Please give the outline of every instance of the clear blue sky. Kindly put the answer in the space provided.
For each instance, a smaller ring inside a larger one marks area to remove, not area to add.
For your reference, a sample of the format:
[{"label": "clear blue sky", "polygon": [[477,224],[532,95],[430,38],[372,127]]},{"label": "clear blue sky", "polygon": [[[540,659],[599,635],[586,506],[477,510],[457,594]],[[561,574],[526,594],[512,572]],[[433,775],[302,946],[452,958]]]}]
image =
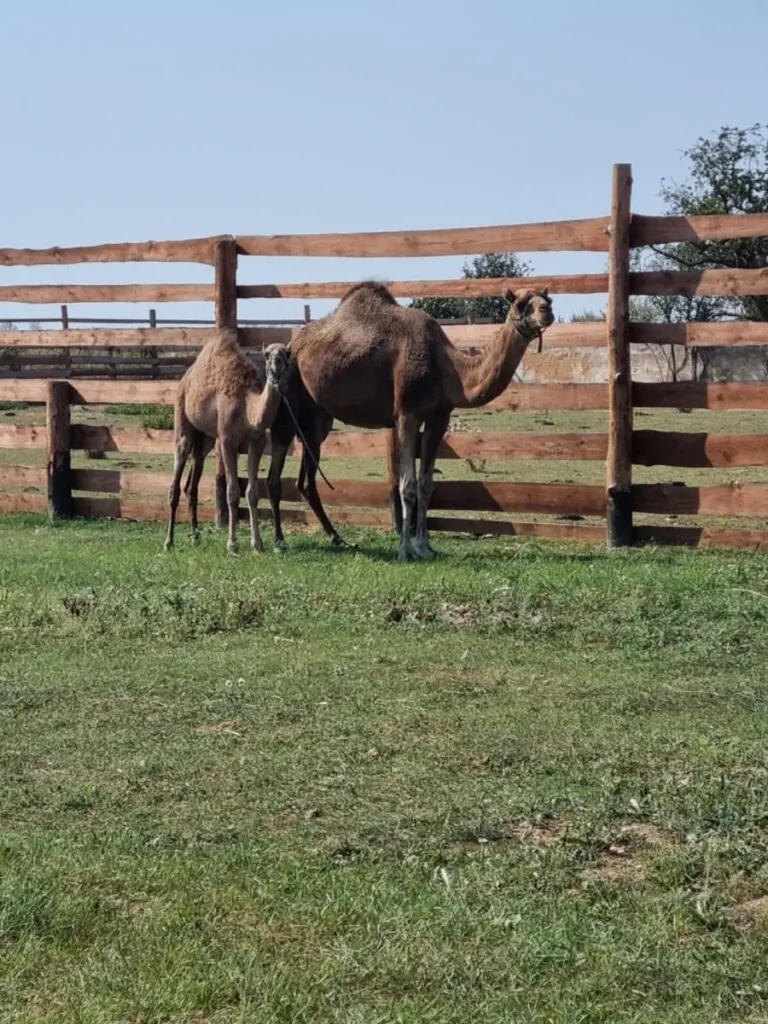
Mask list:
[{"label": "clear blue sky", "polygon": [[[315,232],[465,226],[592,216],[608,212],[611,164],[628,160],[634,167],[636,212],[657,212],[660,178],[684,176],[683,148],[719,126],[768,121],[768,4],[763,0],[644,0],[640,4],[603,0],[550,0],[545,4],[507,0],[391,0],[386,4],[325,0],[267,3],[257,0],[130,0],[6,0],[3,11],[3,158],[0,180],[0,245],[36,247],[233,233]],[[240,282],[458,276],[462,260],[241,260]],[[0,269],[0,283],[207,281],[207,267],[137,265]],[[602,269],[601,255],[536,254],[530,259],[540,273]],[[275,300],[241,303],[241,316],[298,315],[302,303]],[[602,304],[599,297],[557,299],[557,313]],[[0,317],[46,315],[46,307],[0,305]],[[165,307],[175,315],[209,315],[205,306]],[[118,308],[79,306],[80,315],[118,313]],[[145,313],[145,307],[119,307],[127,314]],[[330,304],[313,303],[313,312],[324,312]]]}]

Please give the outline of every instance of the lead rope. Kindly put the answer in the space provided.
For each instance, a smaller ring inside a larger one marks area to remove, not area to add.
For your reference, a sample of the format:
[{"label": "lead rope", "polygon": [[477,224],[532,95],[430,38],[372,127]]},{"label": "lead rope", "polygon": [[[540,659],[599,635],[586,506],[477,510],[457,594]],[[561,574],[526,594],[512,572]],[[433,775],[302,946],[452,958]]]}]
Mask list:
[{"label": "lead rope", "polygon": [[281,382],[268,375],[269,383],[276,387],[287,409],[302,443],[304,453],[309,455],[313,463],[316,470],[320,475],[331,491],[335,489],[324,473],[314,453],[309,447],[296,417],[292,409],[287,397],[282,391]]}]

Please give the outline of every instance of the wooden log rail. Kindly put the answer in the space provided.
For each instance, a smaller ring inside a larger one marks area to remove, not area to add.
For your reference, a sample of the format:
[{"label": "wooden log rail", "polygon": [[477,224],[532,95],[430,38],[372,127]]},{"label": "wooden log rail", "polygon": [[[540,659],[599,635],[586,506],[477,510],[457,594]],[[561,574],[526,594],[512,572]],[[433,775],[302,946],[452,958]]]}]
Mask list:
[{"label": "wooden log rail", "polygon": [[[535,252],[540,251],[608,251],[609,217],[500,226],[402,231],[262,236],[242,235],[236,237],[239,255],[274,256],[374,258],[471,255],[503,251]],[[71,265],[85,263],[144,262],[183,262],[213,264],[216,241],[233,237],[221,235],[187,240],[136,242],[36,249],[20,248],[0,248],[0,266]],[[646,216],[633,214],[629,241],[633,247],[691,241],[715,241],[768,236],[768,215]]]},{"label": "wooden log rail", "polygon": [[[768,410],[768,382],[724,382],[682,381],[673,383],[654,383],[634,382],[632,386],[634,408],[689,408],[719,410]],[[608,409],[608,390],[606,384],[513,384],[487,408],[511,411],[569,410],[573,411],[604,410]],[[127,403],[174,405],[177,381],[124,381],[86,380],[71,378],[69,382],[72,405]],[[46,399],[46,380],[0,380],[0,401],[22,401],[32,403],[44,403]]]},{"label": "wooden log rail", "polygon": [[[141,284],[111,285],[0,285],[0,302],[40,304],[63,303],[214,302],[215,286],[203,284]],[[609,292],[609,275],[594,273],[513,278],[383,281],[396,298],[437,297],[484,297],[500,295],[506,288],[547,288],[554,294],[604,294]],[[628,294],[653,296],[746,295],[768,295],[768,269],[744,270],[667,271],[637,272],[629,274]],[[329,299],[342,298],[357,281],[237,285],[237,298]]]}]

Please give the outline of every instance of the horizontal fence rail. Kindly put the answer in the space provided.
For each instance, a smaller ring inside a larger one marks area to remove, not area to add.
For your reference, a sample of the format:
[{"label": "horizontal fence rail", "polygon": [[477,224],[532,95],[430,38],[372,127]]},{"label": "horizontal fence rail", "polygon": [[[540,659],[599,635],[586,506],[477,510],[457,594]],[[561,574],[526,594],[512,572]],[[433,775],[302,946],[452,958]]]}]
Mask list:
[{"label": "horizontal fence rail", "polygon": [[548,251],[608,251],[608,217],[580,220],[538,223],[521,225],[450,229],[436,229],[406,232],[380,232],[263,236],[237,236],[238,252],[245,255],[264,256],[381,258],[467,255],[515,250],[525,252]]}]

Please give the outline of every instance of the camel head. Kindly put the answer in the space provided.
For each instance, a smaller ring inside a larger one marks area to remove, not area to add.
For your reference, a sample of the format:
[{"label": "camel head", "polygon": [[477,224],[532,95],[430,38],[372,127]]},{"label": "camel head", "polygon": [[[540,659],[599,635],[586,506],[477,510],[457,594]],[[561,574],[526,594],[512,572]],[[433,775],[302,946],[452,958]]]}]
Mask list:
[{"label": "camel head", "polygon": [[552,303],[548,293],[548,287],[540,290],[524,289],[516,291],[507,288],[502,297],[511,305],[507,316],[507,323],[513,324],[521,334],[529,339],[539,336],[554,322],[554,316],[552,310]]},{"label": "camel head", "polygon": [[290,366],[290,346],[278,343],[267,346],[265,350],[265,356],[267,379],[269,384],[279,387],[287,373]]}]

